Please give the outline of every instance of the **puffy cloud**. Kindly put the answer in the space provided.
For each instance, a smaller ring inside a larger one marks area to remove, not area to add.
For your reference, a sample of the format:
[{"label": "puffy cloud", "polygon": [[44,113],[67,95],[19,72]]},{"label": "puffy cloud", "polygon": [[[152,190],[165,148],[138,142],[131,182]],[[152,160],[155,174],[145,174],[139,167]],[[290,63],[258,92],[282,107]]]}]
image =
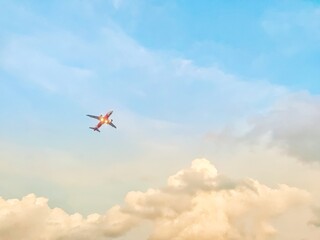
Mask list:
[{"label": "puffy cloud", "polygon": [[303,161],[320,161],[320,150],[317,143],[320,141],[320,131],[318,127],[318,124],[320,120],[320,98],[316,96],[312,96],[306,93],[301,93],[297,94],[294,94],[279,102],[267,113],[258,117],[253,121],[254,127],[246,137],[253,138],[269,135],[270,144],[280,146],[286,150],[291,155]]},{"label": "puffy cloud", "polygon": [[284,213],[291,208],[309,202],[309,194],[302,190],[284,185],[280,185],[276,188],[271,188],[251,179],[246,179],[239,181],[233,181],[219,174],[214,166],[207,159],[195,159],[190,167],[182,170],[169,178],[166,186],[159,189],[150,189],[145,192],[132,191],[128,193],[122,206],[115,206],[108,211],[104,215],[94,214],[84,217],[77,213],[70,215],[58,208],[49,208],[46,198],[38,198],[34,195],[29,195],[20,200],[15,199],[11,200],[0,199],[0,239],[60,239],[66,240],[81,239],[108,239],[123,235],[138,224],[143,224],[146,220],[152,223],[153,229],[148,239],[158,240],[167,239],[181,239],[185,240],[192,239],[229,239],[267,239],[277,233],[269,221]]},{"label": "puffy cloud", "polygon": [[150,190],[145,193],[135,192],[129,193],[126,199],[125,210],[135,215],[152,220],[154,224],[154,231],[151,236],[151,239],[265,239],[275,233],[275,229],[267,221],[284,212],[290,207],[303,202],[308,198],[305,192],[285,185],[281,185],[276,189],[272,189],[253,180],[247,179],[242,181],[236,182],[232,188],[217,188],[225,179],[219,177],[215,168],[206,159],[198,159],[193,162],[191,168],[180,171],[175,175],[169,178],[167,187],[161,190]]},{"label": "puffy cloud", "polygon": [[6,201],[0,198],[0,233],[1,239],[61,239],[65,240],[82,239],[104,239],[109,236],[114,237],[127,230],[127,228],[132,226],[135,218],[119,211],[119,207],[115,206],[108,211],[106,215],[102,216],[97,214],[88,215],[86,219],[81,215],[77,213],[72,215],[68,214],[61,209],[57,208],[51,209],[47,203],[47,199],[43,198],[37,198],[35,195],[31,194],[19,200],[13,199]]}]

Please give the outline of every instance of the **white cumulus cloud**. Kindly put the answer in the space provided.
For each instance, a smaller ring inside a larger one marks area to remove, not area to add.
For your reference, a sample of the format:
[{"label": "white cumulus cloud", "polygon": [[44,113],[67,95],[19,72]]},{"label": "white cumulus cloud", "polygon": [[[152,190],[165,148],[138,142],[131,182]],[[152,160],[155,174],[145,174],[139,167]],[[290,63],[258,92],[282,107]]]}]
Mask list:
[{"label": "white cumulus cloud", "polygon": [[16,199],[6,200],[0,198],[0,239],[20,239],[29,240],[46,239],[51,240],[108,239],[117,237],[125,234],[131,229],[139,224],[143,225],[148,221],[153,226],[149,238],[153,240],[176,239],[182,240],[195,239],[203,240],[207,239],[236,240],[252,239],[263,240],[275,235],[277,231],[271,224],[272,219],[295,207],[309,202],[309,194],[305,191],[285,185],[280,185],[275,188],[271,188],[251,179],[244,179],[237,182],[219,174],[216,168],[207,159],[195,159],[190,167],[179,171],[174,175],[168,178],[167,185],[158,189],[150,189],[145,192],[133,191],[128,193],[122,205],[114,206],[104,214],[94,214],[84,217],[78,213],[70,215],[61,209],[48,207],[47,199],[30,194],[20,200]]}]

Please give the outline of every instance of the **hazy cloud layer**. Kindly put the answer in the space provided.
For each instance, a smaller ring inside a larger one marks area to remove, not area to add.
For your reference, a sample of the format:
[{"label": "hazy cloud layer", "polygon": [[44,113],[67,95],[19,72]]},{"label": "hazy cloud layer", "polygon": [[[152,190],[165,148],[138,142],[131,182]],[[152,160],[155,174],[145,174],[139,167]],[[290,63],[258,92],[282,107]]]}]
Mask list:
[{"label": "hazy cloud layer", "polygon": [[[267,33],[271,36],[277,39],[281,39],[285,42],[292,44],[292,42],[300,43],[306,46],[309,44],[315,44],[320,35],[319,27],[320,11],[320,6],[311,6],[296,10],[278,11],[272,12],[266,15],[264,20],[262,22],[262,26]],[[294,34],[299,30],[300,36]]]},{"label": "hazy cloud layer", "polygon": [[300,93],[298,94],[294,94],[279,102],[269,111],[265,114],[258,117],[253,121],[254,127],[248,136],[249,138],[268,135],[271,145],[277,145],[282,147],[291,155],[303,161],[320,161],[320,149],[318,145],[320,138],[320,130],[318,126],[320,119],[320,98],[316,96],[312,96],[306,93]]},{"label": "hazy cloud layer", "polygon": [[[54,99],[61,98],[61,95],[70,97],[78,104],[82,103],[85,107],[94,105],[98,108],[105,108],[105,102],[115,105],[122,105],[130,109],[137,109],[153,117],[177,122],[183,120],[179,117],[187,112],[192,116],[202,115],[197,120],[197,124],[201,125],[201,121],[207,124],[220,121],[224,122],[228,118],[242,117],[268,105],[287,92],[284,87],[272,84],[266,81],[247,81],[235,75],[225,71],[217,65],[202,66],[187,58],[168,52],[158,52],[144,46],[114,23],[108,21],[104,26],[100,26],[93,34],[95,39],[85,38],[80,35],[66,31],[58,31],[52,26],[47,32],[33,35],[15,35],[8,38],[3,45],[0,57],[0,64],[6,74],[16,80],[24,87],[28,85],[34,85],[39,92],[54,93],[59,95],[53,95]],[[212,115],[211,112],[219,112],[219,115]]]},{"label": "hazy cloud layer", "polygon": [[153,226],[149,239],[157,240],[172,239],[219,239],[223,240],[232,239],[257,239],[261,240],[267,239],[277,233],[271,224],[270,220],[296,206],[306,204],[309,200],[309,194],[305,191],[280,184],[277,188],[270,188],[252,179],[246,179],[239,181],[234,181],[220,175],[212,164],[205,159],[197,159],[192,162],[191,167],[183,170],[168,178],[167,186],[160,189],[150,189],[145,192],[128,192],[123,206],[115,206],[109,210],[104,215],[92,214],[85,218],[78,213],[70,215],[58,208],[49,208],[46,198],[39,198],[32,194],[27,196],[20,200],[14,199],[8,200],[0,199],[0,239],[23,239],[27,240],[48,239],[52,240],[107,239],[122,235],[138,224],[143,224],[147,220],[151,222]]},{"label": "hazy cloud layer", "polygon": [[320,227],[320,209],[319,207],[315,207],[317,208],[314,208],[313,212],[314,214],[314,220],[313,218],[310,222],[311,225],[317,226],[315,227]]}]

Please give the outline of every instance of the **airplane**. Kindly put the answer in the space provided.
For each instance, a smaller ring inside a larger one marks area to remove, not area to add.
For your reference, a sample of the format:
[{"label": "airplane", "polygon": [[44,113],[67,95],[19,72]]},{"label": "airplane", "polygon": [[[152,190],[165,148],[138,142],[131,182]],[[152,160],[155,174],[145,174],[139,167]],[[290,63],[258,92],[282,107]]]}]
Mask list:
[{"label": "airplane", "polygon": [[109,111],[105,116],[102,115],[98,116],[92,115],[87,114],[86,116],[97,119],[98,121],[99,119],[99,123],[94,127],[88,127],[91,129],[95,131],[96,131],[100,132],[99,128],[104,124],[108,124],[113,127],[115,128],[117,127],[113,124],[113,120],[108,118],[110,117],[110,116],[113,112],[114,111]]}]

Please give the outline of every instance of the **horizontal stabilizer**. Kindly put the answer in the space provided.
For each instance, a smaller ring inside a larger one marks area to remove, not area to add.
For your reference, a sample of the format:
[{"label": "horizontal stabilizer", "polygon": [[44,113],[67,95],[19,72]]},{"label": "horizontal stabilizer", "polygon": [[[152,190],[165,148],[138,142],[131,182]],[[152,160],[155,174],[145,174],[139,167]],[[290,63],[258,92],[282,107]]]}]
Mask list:
[{"label": "horizontal stabilizer", "polygon": [[95,131],[101,132],[100,131],[98,128],[94,127],[88,127],[91,129]]}]

